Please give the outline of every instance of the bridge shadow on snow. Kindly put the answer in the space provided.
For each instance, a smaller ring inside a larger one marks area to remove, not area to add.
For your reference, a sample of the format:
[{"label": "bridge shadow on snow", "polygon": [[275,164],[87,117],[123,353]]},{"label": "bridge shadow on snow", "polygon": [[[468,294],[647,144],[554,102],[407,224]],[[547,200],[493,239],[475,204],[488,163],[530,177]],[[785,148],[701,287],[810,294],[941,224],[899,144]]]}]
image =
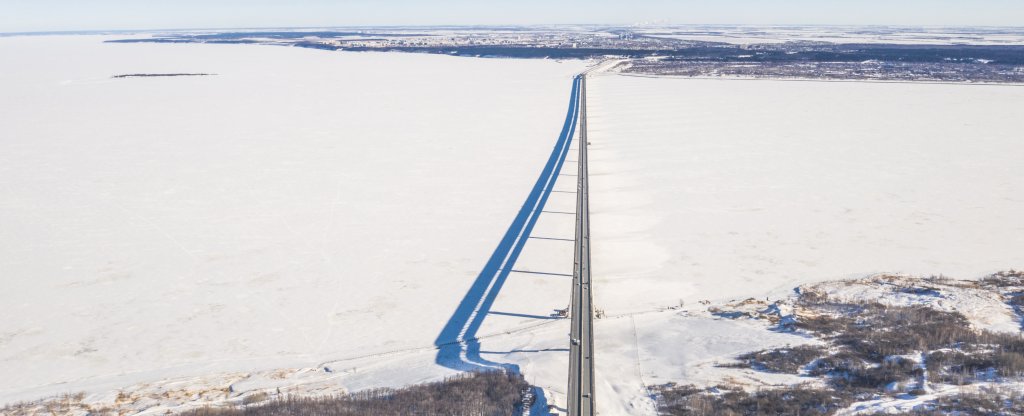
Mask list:
[{"label": "bridge shadow on snow", "polygon": [[580,79],[577,75],[573,81],[568,112],[561,133],[541,174],[522,207],[498,245],[449,320],[435,341],[438,351],[435,361],[439,365],[461,371],[478,371],[502,369],[519,373],[518,365],[493,362],[481,357],[480,345],[477,334],[509,274],[512,270],[541,213],[568,153],[577,122]]}]

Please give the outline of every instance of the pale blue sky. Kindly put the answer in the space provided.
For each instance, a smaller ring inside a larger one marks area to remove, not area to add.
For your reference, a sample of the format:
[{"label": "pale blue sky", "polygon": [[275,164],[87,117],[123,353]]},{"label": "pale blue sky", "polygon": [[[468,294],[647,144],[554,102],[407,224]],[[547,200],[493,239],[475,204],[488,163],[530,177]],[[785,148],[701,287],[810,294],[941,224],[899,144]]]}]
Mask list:
[{"label": "pale blue sky", "polygon": [[816,24],[1024,26],[1024,0],[607,0],[448,0],[426,1],[400,0],[6,0],[0,0],[0,32],[72,30],[328,26],[377,25],[437,25],[590,23],[628,24],[655,20],[679,24],[697,23],[714,24]]}]

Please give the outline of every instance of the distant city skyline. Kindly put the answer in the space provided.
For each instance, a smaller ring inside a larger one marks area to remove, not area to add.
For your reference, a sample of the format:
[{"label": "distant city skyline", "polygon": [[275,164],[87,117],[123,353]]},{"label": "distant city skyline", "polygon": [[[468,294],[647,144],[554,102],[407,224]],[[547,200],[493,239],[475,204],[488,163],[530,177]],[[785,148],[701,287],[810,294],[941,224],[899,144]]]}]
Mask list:
[{"label": "distant city skyline", "polygon": [[270,0],[101,0],[89,1],[63,0],[0,0],[0,32],[119,30],[142,30],[208,28],[455,25],[611,24],[624,25],[651,23],[676,24],[827,25],[980,26],[1024,26],[1024,2],[1017,0],[860,0],[648,0],[565,0],[556,2],[536,0],[444,0],[427,2],[408,0],[298,0],[292,1]]}]

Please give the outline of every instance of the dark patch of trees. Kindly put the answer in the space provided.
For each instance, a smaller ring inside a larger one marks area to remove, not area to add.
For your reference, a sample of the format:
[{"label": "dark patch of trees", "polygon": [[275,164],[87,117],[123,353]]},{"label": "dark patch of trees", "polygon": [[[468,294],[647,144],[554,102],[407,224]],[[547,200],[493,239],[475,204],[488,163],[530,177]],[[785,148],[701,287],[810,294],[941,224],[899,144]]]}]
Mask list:
[{"label": "dark patch of trees", "polygon": [[[829,415],[856,402],[890,394],[886,388],[894,382],[927,382],[960,385],[1024,377],[1024,338],[1018,333],[1007,333],[973,329],[966,317],[957,312],[940,311],[926,306],[888,306],[872,302],[846,302],[830,300],[826,294],[809,291],[801,293],[797,301],[801,311],[795,323],[785,329],[805,331],[825,341],[828,347],[814,346],[788,347],[752,352],[737,357],[740,362],[724,366],[824,378],[830,388],[822,390],[804,385],[766,391],[746,392],[740,389],[724,387],[704,390],[689,386],[666,385],[658,393],[659,410],[666,415],[747,415],[776,414]],[[1024,394],[992,390],[985,393],[961,393],[942,397],[911,413],[915,415],[1007,415],[1024,414]],[[1003,291],[1022,285],[1024,276],[1015,272],[994,275],[977,283],[981,286]],[[1017,306],[1024,294],[1014,292],[1007,303]],[[934,289],[923,286],[899,289],[926,292]],[[908,388],[911,395],[924,393],[918,388]],[[923,364],[906,356],[924,358]]]},{"label": "dark patch of trees", "polygon": [[320,397],[290,397],[247,406],[223,408],[205,408],[183,413],[188,416],[291,416],[310,415],[353,416],[457,415],[474,416],[511,416],[521,411],[521,394],[524,389],[530,388],[521,375],[503,372],[479,372],[452,377],[443,381],[397,389],[373,389],[351,394]]},{"label": "dark patch of trees", "polygon": [[604,48],[574,48],[552,47],[534,47],[526,45],[496,46],[491,45],[439,46],[399,46],[373,47],[333,45],[316,42],[302,41],[294,43],[294,46],[318,49],[350,51],[359,52],[399,52],[441,54],[457,56],[480,57],[569,59],[586,59],[608,55],[632,57],[642,57],[657,54],[663,55],[674,53],[671,49],[660,50],[648,49],[635,50]]},{"label": "dark patch of trees", "polygon": [[908,412],[907,416],[947,416],[951,415],[964,416],[1011,416],[1024,414],[1024,393],[1020,392],[994,390],[989,392],[969,393],[963,393],[940,397],[932,404],[923,408]]},{"label": "dark patch of trees", "polygon": [[[826,353],[825,348],[820,346],[805,345],[805,346],[790,347],[771,350],[760,351],[744,354],[737,358],[743,362],[739,366],[745,368],[752,368],[762,371],[769,372],[797,374],[801,368],[809,364]],[[728,365],[734,367],[737,365]]]},{"label": "dark patch of trees", "polygon": [[[808,386],[797,386],[788,388],[750,392],[720,387],[713,388],[714,393],[691,386],[667,386],[658,392],[659,411],[660,415],[683,416],[800,415],[831,415],[853,404],[854,400],[850,396],[838,394]],[[1024,393],[1007,389],[990,389],[977,392],[962,392],[944,396],[903,414],[907,416],[1008,416],[1024,414]],[[879,413],[872,416],[891,415],[893,413]]]},{"label": "dark patch of trees", "polygon": [[998,288],[1002,288],[1018,286],[1024,286],[1024,271],[1018,271],[1010,269],[1012,270],[999,272],[980,280],[981,284]]},{"label": "dark patch of trees", "polygon": [[809,376],[827,376],[835,389],[849,389],[855,393],[879,390],[890,383],[923,376],[923,369],[913,361],[898,357],[923,353],[929,381],[956,384],[970,384],[982,379],[1018,377],[1024,376],[1024,338],[1019,334],[995,332],[973,329],[963,314],[936,310],[926,306],[887,306],[876,303],[831,302],[822,294],[808,292],[801,295],[799,303],[808,310],[806,317],[800,317],[794,327],[814,334],[829,342],[838,352],[812,357],[815,351],[825,351],[817,347],[773,349],[745,354],[739,357],[742,367],[794,374],[805,364],[810,364]]},{"label": "dark patch of trees", "polygon": [[829,415],[852,404],[850,398],[808,386],[799,386],[783,389],[764,390],[755,392],[748,392],[737,389],[725,389],[719,386],[717,394],[712,394],[692,386],[671,386],[660,391],[658,395],[659,413],[663,415],[710,416],[771,415]]}]

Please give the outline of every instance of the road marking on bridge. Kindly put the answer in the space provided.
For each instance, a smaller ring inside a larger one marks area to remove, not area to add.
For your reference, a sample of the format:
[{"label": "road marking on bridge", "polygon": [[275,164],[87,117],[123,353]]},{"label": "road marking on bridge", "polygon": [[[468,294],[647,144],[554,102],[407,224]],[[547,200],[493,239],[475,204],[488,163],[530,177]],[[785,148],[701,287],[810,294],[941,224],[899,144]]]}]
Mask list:
[{"label": "road marking on bridge", "polygon": [[592,304],[590,254],[590,235],[587,152],[589,144],[587,137],[586,88],[586,72],[577,76],[580,83],[579,94],[579,117],[580,135],[577,192],[576,232],[572,297],[570,309],[571,320],[568,401],[568,412],[570,416],[591,416],[595,414],[593,336],[592,330],[594,313]]}]

